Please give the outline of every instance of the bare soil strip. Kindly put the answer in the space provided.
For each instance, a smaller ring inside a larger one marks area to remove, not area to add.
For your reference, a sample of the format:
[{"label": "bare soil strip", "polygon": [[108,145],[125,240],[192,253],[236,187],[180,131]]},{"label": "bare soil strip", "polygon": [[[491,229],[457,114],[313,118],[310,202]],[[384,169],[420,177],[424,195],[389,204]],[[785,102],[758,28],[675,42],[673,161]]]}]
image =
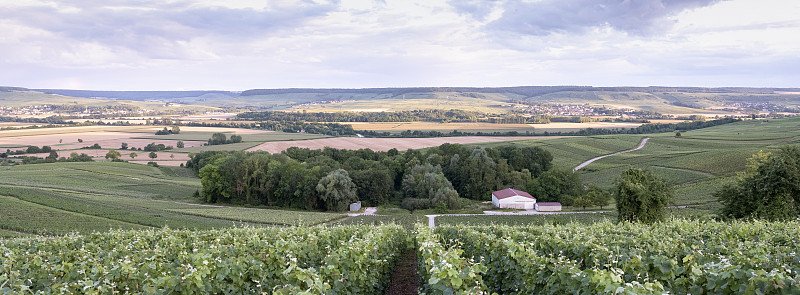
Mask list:
[{"label": "bare soil strip", "polygon": [[416,253],[413,248],[407,248],[401,255],[395,266],[391,281],[387,289],[384,294],[389,295],[404,295],[419,294],[419,278],[417,274],[417,258]]}]

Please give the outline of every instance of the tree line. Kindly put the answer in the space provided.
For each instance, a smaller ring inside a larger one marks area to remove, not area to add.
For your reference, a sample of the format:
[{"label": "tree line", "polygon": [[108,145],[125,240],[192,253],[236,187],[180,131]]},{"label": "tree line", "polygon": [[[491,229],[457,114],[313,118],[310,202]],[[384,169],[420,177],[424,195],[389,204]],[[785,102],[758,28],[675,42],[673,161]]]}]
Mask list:
[{"label": "tree line", "polygon": [[211,203],[231,203],[295,208],[309,210],[345,210],[343,204],[359,200],[369,207],[393,202],[412,210],[431,208],[456,209],[461,206],[461,198],[487,200],[491,192],[508,187],[524,190],[529,182],[552,168],[550,153],[538,147],[505,146],[494,148],[470,147],[457,144],[444,144],[424,151],[417,150],[377,152],[368,149],[354,150],[333,149],[313,150],[293,147],[279,154],[271,154],[264,152],[207,152],[192,154],[187,166],[195,170],[203,183],[202,198]]}]

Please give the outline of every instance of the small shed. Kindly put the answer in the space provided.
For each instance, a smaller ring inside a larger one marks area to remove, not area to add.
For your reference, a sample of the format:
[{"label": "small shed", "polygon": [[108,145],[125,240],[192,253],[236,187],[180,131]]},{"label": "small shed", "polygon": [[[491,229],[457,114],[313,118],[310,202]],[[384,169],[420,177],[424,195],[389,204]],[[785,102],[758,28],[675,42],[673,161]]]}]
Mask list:
[{"label": "small shed", "polygon": [[502,190],[496,191],[492,193],[492,202],[495,207],[500,208],[523,209],[527,210],[534,209],[534,205],[536,204],[536,198],[532,196],[526,192],[508,188]]},{"label": "small shed", "polygon": [[535,209],[538,211],[561,211],[562,207],[561,203],[557,202],[543,202],[535,204]]},{"label": "small shed", "polygon": [[350,204],[349,207],[349,211],[359,211],[361,208],[361,201],[358,201],[358,202]]}]

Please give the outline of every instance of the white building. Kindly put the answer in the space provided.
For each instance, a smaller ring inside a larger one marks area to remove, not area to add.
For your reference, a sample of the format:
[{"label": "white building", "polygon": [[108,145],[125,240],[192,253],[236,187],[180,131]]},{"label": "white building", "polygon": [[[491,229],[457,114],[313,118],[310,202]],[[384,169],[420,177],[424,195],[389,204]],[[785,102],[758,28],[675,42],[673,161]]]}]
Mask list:
[{"label": "white building", "polygon": [[539,203],[535,203],[535,209],[538,211],[561,211],[562,207],[561,203],[557,202],[543,202]]},{"label": "white building", "polygon": [[495,207],[500,208],[504,208],[521,209],[530,210],[535,208],[536,198],[535,198],[526,192],[508,188],[502,190],[496,191],[492,193],[492,202]]}]

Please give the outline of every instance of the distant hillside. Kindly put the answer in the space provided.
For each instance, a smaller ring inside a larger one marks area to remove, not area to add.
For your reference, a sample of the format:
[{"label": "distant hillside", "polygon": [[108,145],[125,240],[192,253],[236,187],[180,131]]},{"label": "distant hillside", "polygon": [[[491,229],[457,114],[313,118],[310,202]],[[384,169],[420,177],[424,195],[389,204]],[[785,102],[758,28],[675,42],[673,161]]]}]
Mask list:
[{"label": "distant hillside", "polygon": [[34,90],[16,87],[0,87],[0,103],[24,104],[27,99],[38,104],[53,99],[80,104],[92,104],[98,101],[152,101],[238,110],[262,111],[269,110],[300,110],[324,112],[353,111],[403,111],[423,109],[455,109],[491,113],[504,113],[530,106],[564,104],[639,110],[664,114],[702,114],[776,112],[797,112],[800,108],[800,88],[762,88],[728,87],[719,88],[654,86],[648,87],[541,86],[520,86],[516,87],[424,87],[390,88],[335,89],[315,88],[253,89],[241,91],[108,91],[45,89]]},{"label": "distant hillside", "polygon": [[205,95],[212,94],[223,95],[231,97],[238,96],[238,93],[227,91],[104,91],[82,90],[48,89],[33,89],[44,93],[75,97],[90,98],[101,98],[127,100],[139,101],[173,99],[179,98],[198,97]]}]

